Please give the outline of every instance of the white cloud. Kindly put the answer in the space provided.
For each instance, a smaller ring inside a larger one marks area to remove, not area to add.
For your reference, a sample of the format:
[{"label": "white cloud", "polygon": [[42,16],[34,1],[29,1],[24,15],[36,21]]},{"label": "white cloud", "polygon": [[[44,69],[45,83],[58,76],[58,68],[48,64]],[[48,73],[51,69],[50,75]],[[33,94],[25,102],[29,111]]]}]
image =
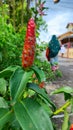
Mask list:
[{"label": "white cloud", "polygon": [[68,23],[73,22],[72,19],[73,21],[73,13],[68,10],[69,11],[65,10],[67,11],[59,11],[53,12],[55,11],[50,11],[48,12],[48,16],[45,17],[47,18],[45,18],[48,25],[48,32],[47,33],[43,32],[40,33],[41,42],[42,41],[46,41],[46,42],[50,40],[51,36],[54,34],[58,36],[66,32],[67,31],[66,26]]},{"label": "white cloud", "polygon": [[56,14],[53,15],[52,13],[52,18],[49,20],[47,24],[48,24],[48,31],[49,35],[53,35],[54,34],[59,35],[67,31],[66,26],[69,22],[70,18],[70,13],[69,12],[65,13],[67,12],[63,13],[59,13],[55,15]]}]

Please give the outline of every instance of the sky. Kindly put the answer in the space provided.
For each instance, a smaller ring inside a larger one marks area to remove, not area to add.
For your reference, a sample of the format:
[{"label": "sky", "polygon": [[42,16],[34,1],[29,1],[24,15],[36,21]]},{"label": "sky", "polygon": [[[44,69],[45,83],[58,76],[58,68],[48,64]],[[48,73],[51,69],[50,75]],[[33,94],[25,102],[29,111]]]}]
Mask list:
[{"label": "sky", "polygon": [[40,37],[41,41],[46,41],[46,43],[49,39],[50,41],[51,36],[54,34],[58,36],[59,36],[64,33],[68,31],[66,27],[68,23],[73,23],[73,0],[68,0],[70,1],[66,0],[60,0],[60,2],[56,4],[54,4],[53,0],[47,0],[46,6],[49,8],[47,12],[46,11],[47,15],[48,16],[44,16],[44,20],[45,20],[48,26],[48,32],[46,33],[43,31],[41,31]]}]

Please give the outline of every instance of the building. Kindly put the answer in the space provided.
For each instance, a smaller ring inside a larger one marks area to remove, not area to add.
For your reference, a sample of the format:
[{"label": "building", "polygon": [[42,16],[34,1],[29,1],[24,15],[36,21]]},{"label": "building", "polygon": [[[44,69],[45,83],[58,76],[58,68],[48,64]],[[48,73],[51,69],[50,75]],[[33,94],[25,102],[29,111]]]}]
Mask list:
[{"label": "building", "polygon": [[[68,31],[65,33],[59,36],[58,38],[60,42],[60,43],[64,45],[66,49],[66,51],[64,55],[64,57],[69,58],[73,58],[73,23],[68,23],[66,27]],[[59,55],[61,55],[60,52]]]}]

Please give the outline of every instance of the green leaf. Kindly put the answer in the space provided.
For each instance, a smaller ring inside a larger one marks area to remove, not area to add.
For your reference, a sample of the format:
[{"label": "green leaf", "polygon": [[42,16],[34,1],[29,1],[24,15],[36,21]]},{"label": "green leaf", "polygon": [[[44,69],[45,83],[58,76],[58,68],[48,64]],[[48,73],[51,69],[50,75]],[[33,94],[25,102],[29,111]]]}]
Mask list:
[{"label": "green leaf", "polygon": [[0,73],[0,78],[5,77],[10,77],[13,72],[18,68],[20,67],[18,66],[10,66],[8,67],[2,71]]},{"label": "green leaf", "polygon": [[10,82],[10,90],[12,98],[13,99],[17,100],[18,99],[19,99],[23,92],[30,77],[32,76],[33,72],[32,71],[28,72],[30,71],[27,72],[22,69],[23,68],[18,68],[13,74],[11,77]]},{"label": "green leaf", "polygon": [[64,95],[64,99],[65,101],[69,99],[71,99],[72,95],[71,97],[71,94],[65,92]]},{"label": "green leaf", "polygon": [[25,100],[20,102],[19,104],[19,102],[15,104],[14,108],[16,117],[20,125],[23,130],[53,130],[53,127],[50,119],[47,113],[36,100],[30,99],[25,99]]},{"label": "green leaf", "polygon": [[28,88],[33,90],[39,94],[49,102],[54,108],[55,109],[56,108],[54,104],[50,99],[48,95],[42,87],[42,89],[40,88],[39,87],[37,84],[32,83],[28,83],[27,86]]},{"label": "green leaf", "polygon": [[4,94],[3,95],[6,93],[6,89],[7,83],[5,79],[1,78],[0,79],[0,94]]},{"label": "green leaf", "polygon": [[12,114],[12,115],[8,122],[5,124],[2,130],[22,130],[20,126],[20,125],[16,119],[16,117],[13,111]]},{"label": "green leaf", "polygon": [[35,73],[40,83],[41,82],[46,80],[44,72],[36,66],[32,66],[32,69]]},{"label": "green leaf", "polygon": [[42,98],[42,99],[38,96],[37,100],[40,105],[44,108],[49,115],[50,116],[54,115],[53,114],[52,108],[50,106],[47,100],[46,100]]},{"label": "green leaf", "polygon": [[2,52],[0,52],[0,60],[2,63]]},{"label": "green leaf", "polygon": [[69,94],[73,93],[73,89],[72,88],[68,86],[63,86],[65,87],[62,87],[58,89],[57,89],[50,94],[54,94],[63,93],[68,93]]},{"label": "green leaf", "polygon": [[7,103],[3,97],[0,97],[0,108],[8,108],[8,104]]},{"label": "green leaf", "polygon": [[7,109],[0,108],[0,130],[4,127],[4,125],[8,122],[11,117],[12,113],[11,111],[7,111],[9,110]]},{"label": "green leaf", "polygon": [[71,99],[71,110],[73,114],[73,96]]}]

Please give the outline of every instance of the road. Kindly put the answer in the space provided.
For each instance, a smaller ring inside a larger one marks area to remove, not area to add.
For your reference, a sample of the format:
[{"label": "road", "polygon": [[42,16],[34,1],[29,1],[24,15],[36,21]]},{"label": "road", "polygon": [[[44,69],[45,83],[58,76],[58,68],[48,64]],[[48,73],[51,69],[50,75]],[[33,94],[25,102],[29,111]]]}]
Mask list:
[{"label": "road", "polygon": [[64,58],[60,58],[59,56],[59,62],[60,70],[61,70],[63,75],[62,78],[59,79],[59,81],[62,81],[63,86],[65,83],[65,85],[73,87],[73,59]]},{"label": "road", "polygon": [[[57,79],[54,81],[46,85],[46,87],[45,87],[48,93],[49,95],[50,93],[50,92],[54,91],[54,90],[63,86],[69,86],[73,88],[73,59],[71,59],[63,58],[59,57],[59,68],[61,71],[63,76],[62,77]],[[65,102],[64,98],[64,94],[57,94],[52,96],[51,95],[51,100],[56,104],[57,108],[61,107]],[[57,129],[57,130],[61,130],[61,127],[63,122],[63,118],[58,118],[54,119],[54,121],[55,125],[56,123]],[[71,115],[69,119],[71,123],[73,123],[73,115],[72,116]],[[70,110],[70,107],[67,109]]]}]

